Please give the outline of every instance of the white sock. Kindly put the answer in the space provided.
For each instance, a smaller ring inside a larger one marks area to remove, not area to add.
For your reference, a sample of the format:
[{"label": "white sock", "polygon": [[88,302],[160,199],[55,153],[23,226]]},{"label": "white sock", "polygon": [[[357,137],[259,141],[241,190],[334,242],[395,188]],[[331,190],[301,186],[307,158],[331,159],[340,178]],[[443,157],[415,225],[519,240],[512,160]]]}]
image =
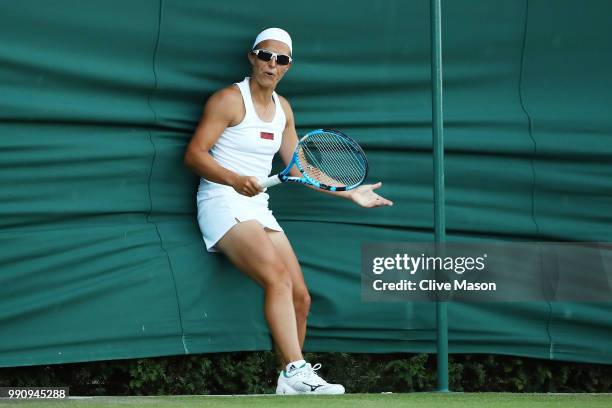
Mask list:
[{"label": "white sock", "polygon": [[291,363],[287,364],[286,369],[285,368],[286,373],[290,373],[292,371],[301,367],[306,364],[306,361],[302,359],[294,362],[289,362]]}]

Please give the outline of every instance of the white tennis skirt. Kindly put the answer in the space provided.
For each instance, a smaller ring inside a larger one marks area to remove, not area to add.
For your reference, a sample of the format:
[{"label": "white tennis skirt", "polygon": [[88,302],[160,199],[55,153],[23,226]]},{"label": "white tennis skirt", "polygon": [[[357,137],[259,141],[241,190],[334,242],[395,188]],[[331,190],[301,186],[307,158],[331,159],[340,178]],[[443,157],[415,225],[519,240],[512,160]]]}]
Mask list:
[{"label": "white tennis skirt", "polygon": [[233,190],[219,194],[211,194],[207,191],[199,191],[197,195],[197,216],[199,225],[206,247],[209,252],[218,252],[216,245],[219,240],[235,225],[239,222],[250,220],[256,220],[265,228],[278,231],[283,231],[268,206],[268,194],[261,193],[253,197],[242,196]]}]

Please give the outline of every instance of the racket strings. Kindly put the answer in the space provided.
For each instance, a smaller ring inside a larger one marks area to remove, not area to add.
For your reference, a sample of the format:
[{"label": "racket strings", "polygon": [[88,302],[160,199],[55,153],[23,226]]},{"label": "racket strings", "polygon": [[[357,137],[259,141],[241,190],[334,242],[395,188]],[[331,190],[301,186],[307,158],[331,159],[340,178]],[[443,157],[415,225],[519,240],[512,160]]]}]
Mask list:
[{"label": "racket strings", "polygon": [[[336,154],[334,155],[323,155],[323,158],[327,158],[323,164],[323,168],[329,168],[334,166],[338,166],[338,172],[342,172],[348,169],[360,170],[355,166],[359,166],[359,162],[355,158],[353,154]],[[329,138],[326,148],[335,152],[345,152],[345,148],[349,153],[353,153],[350,145],[345,145],[341,144],[334,138]],[[351,185],[350,181],[355,181],[351,179],[344,184]],[[349,176],[353,176],[353,172],[346,175]],[[354,177],[360,177],[357,173]]]},{"label": "racket strings", "polygon": [[309,177],[319,182],[330,186],[343,187],[357,185],[363,181],[367,168],[365,157],[361,149],[351,141],[337,134],[323,132],[312,136],[300,144],[298,158],[304,173]]},{"label": "racket strings", "polygon": [[362,164],[360,151],[355,149],[354,145],[345,139],[333,134],[325,134],[320,139],[322,143],[319,147],[321,151],[322,161],[319,168],[320,171],[329,175],[333,175],[332,177],[342,184],[347,185],[355,184],[361,181],[363,177],[362,173],[365,173],[365,166]]},{"label": "racket strings", "polygon": [[[354,166],[358,166],[359,170],[365,173],[366,167],[363,161],[364,159],[363,153],[361,152],[361,148],[357,149],[354,144],[350,143],[344,139],[340,139],[336,137],[330,137],[330,141],[336,148],[341,149],[346,145],[352,152],[354,154],[347,155],[343,155],[342,158],[349,159],[347,165]],[[341,141],[343,143],[338,143]]]}]

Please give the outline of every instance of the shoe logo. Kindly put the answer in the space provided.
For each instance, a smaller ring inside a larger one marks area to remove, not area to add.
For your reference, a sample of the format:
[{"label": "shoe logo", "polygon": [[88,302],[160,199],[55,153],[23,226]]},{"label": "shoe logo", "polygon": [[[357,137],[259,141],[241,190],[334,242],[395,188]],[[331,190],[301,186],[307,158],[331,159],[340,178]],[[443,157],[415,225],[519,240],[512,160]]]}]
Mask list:
[{"label": "shoe logo", "polygon": [[310,387],[311,388],[311,392],[313,392],[319,388],[319,387],[323,386],[323,384],[317,385],[313,385],[303,382],[302,383]]}]

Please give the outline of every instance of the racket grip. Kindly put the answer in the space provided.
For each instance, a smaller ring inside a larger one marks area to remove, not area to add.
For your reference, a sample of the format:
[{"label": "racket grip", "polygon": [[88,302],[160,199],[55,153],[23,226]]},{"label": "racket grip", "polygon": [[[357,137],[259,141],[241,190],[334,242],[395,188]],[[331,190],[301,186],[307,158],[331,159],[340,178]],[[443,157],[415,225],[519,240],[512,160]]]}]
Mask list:
[{"label": "racket grip", "polygon": [[281,183],[281,181],[277,174],[273,176],[271,176],[264,180],[260,181],[260,186],[263,188],[268,188],[276,185]]}]

